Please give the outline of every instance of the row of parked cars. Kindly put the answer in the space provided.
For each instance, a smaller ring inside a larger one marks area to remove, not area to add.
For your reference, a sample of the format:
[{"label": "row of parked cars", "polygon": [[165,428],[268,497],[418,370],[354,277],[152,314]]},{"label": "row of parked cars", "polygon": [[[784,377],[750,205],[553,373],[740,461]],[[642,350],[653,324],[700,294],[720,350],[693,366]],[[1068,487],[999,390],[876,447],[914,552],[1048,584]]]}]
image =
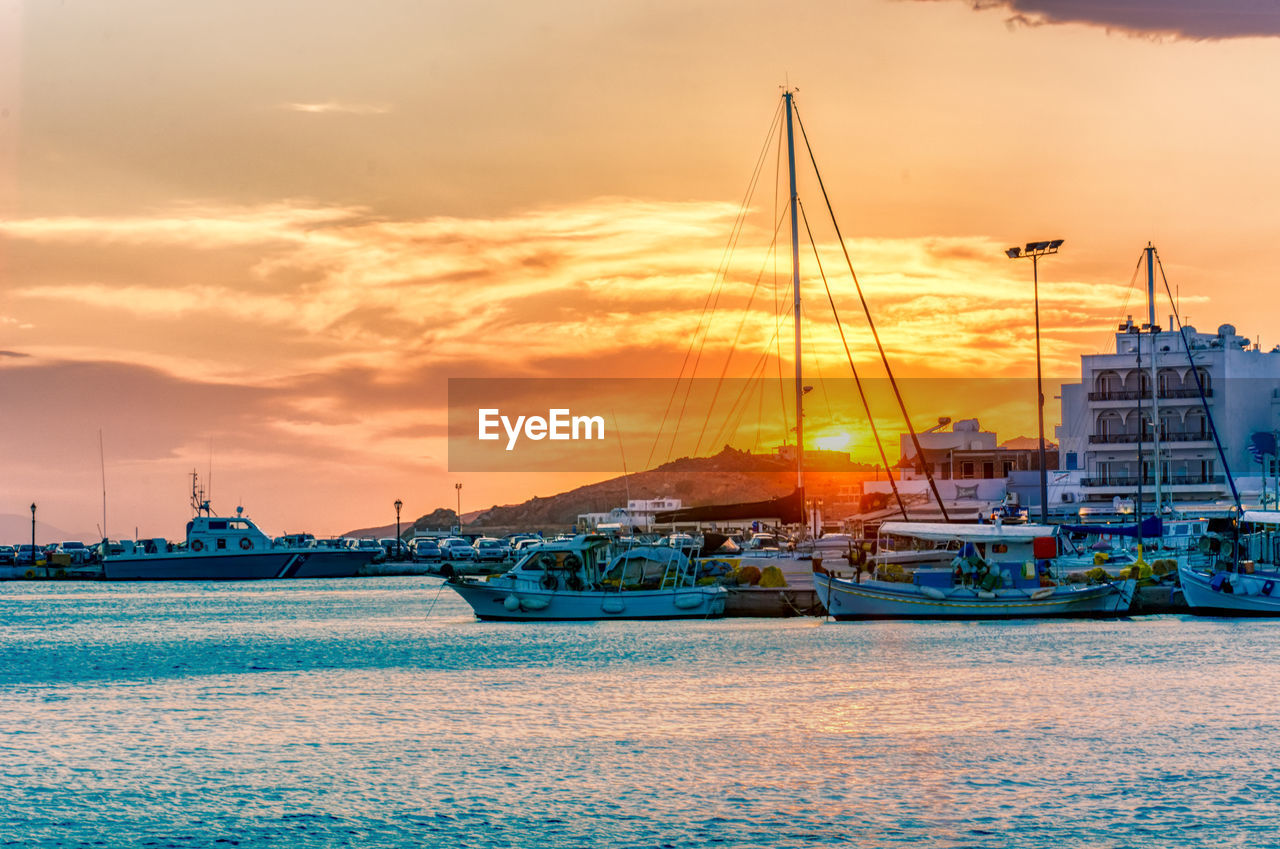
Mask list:
[{"label": "row of parked cars", "polygon": [[66,541],[64,542],[33,546],[29,543],[15,546],[9,545],[0,545],[0,565],[35,566],[44,566],[54,561],[54,555],[60,555],[58,559],[66,565],[80,565],[92,561],[97,553],[80,541]]},{"label": "row of parked cars", "polygon": [[518,534],[503,539],[483,537],[478,538],[473,541],[460,537],[444,537],[418,536],[409,541],[411,559],[417,562],[461,561],[481,563],[486,562],[501,563],[515,558],[527,547],[542,541],[540,537],[530,534]]}]

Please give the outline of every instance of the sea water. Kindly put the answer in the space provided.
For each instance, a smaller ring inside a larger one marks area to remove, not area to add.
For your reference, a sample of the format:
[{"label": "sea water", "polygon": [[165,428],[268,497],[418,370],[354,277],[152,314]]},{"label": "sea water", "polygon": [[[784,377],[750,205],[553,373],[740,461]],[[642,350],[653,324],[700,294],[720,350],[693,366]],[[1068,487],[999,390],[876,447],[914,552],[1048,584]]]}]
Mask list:
[{"label": "sea water", "polygon": [[1259,846],[1280,844],[1280,622],[1168,616],[1120,620],[995,623],[834,623],[818,619],[571,623],[481,623],[437,578],[389,578],[241,583],[9,583],[0,585],[0,844],[20,846],[542,847],[1047,846]]}]

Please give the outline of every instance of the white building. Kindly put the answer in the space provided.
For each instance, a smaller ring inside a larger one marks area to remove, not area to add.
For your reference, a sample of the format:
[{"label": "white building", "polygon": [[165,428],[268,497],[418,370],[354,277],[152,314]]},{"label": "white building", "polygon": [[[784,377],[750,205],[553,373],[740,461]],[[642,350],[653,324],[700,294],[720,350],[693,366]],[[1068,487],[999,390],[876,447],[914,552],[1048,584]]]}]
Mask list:
[{"label": "white building", "polygon": [[595,530],[605,526],[627,529],[633,528],[643,532],[653,531],[655,513],[681,509],[683,504],[681,499],[666,497],[654,499],[629,499],[626,507],[614,508],[606,513],[597,513],[579,514],[577,525],[584,530]]},{"label": "white building", "polygon": [[[1187,346],[1178,332],[1135,326],[1130,319],[1116,334],[1116,353],[1082,355],[1081,383],[1064,385],[1061,394],[1062,425],[1058,428],[1061,468],[1079,475],[1079,497],[1085,504],[1136,498],[1141,481],[1144,503],[1150,506],[1155,478],[1154,411],[1158,410],[1162,491],[1165,499],[1182,503],[1215,501],[1230,497],[1229,485],[1210,427],[1206,406],[1222,443],[1228,468],[1238,480],[1252,476],[1255,491],[1262,468],[1248,450],[1252,434],[1280,429],[1280,347],[1264,353],[1226,324],[1213,335],[1186,328]],[[1152,355],[1156,356],[1156,394],[1152,393]]]}]

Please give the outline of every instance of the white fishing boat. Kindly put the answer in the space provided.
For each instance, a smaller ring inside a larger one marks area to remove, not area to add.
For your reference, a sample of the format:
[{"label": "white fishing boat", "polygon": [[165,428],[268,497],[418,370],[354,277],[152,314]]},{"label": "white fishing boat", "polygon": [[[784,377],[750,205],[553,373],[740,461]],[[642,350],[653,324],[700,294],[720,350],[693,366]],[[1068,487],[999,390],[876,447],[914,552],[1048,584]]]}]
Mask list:
[{"label": "white fishing boat", "polygon": [[345,547],[332,548],[275,541],[263,532],[238,507],[235,517],[216,517],[192,474],[192,505],[196,515],[187,523],[185,543],[176,544],[160,539],[122,542],[118,548],[102,546],[103,577],[107,580],[246,580],[292,578],[348,577],[357,576],[379,551]]},{"label": "white fishing boat", "polygon": [[531,621],[624,619],[673,619],[718,617],[724,615],[727,592],[721,585],[699,585],[697,563],[681,550],[666,546],[633,546],[613,554],[609,536],[586,534],[533,546],[509,571],[484,580],[465,576],[451,576],[447,584],[468,603],[479,619]]},{"label": "white fishing boat", "polygon": [[1064,616],[1103,616],[1127,613],[1132,602],[1136,584],[1133,579],[1073,584],[1054,565],[1057,549],[1054,527],[1039,525],[958,525],[942,523],[893,522],[883,525],[880,532],[929,541],[957,542],[961,545],[952,563],[944,568],[918,568],[909,577],[910,582],[889,580],[880,571],[843,577],[834,569],[815,564],[814,582],[818,597],[831,616],[838,620],[877,619],[993,619]]},{"label": "white fishing boat", "polygon": [[1184,598],[1192,612],[1214,615],[1280,615],[1280,510],[1252,510],[1241,513],[1237,532],[1214,532],[1202,538],[1201,557],[1180,564],[1178,572]]}]

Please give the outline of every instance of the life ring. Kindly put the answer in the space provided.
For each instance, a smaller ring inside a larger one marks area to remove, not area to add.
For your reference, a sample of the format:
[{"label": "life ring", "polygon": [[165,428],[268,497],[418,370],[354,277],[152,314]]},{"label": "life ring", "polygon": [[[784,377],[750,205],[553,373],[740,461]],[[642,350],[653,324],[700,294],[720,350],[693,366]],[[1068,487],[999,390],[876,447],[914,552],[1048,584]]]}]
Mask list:
[{"label": "life ring", "polygon": [[249,538],[245,537],[240,539],[239,545],[242,550],[250,550],[252,547],[252,543]]},{"label": "life ring", "polygon": [[1226,540],[1222,540],[1220,544],[1219,554],[1223,557],[1231,557],[1234,550],[1232,541]]},{"label": "life ring", "polygon": [[197,539],[192,541],[190,545],[191,550],[196,552],[200,552],[204,549],[204,545],[201,540]]},{"label": "life ring", "polygon": [[539,583],[541,587],[547,590],[557,590],[559,582],[555,574],[548,572],[540,578]]},{"label": "life ring", "polygon": [[36,577],[35,569],[27,569],[24,573],[24,578],[32,579]]},{"label": "life ring", "polygon": [[1099,534],[1100,541],[1108,543],[1112,542],[1112,534],[1109,533]]},{"label": "life ring", "polygon": [[572,553],[565,556],[562,563],[562,567],[568,570],[576,570],[582,567],[582,561],[577,555]]},{"label": "life ring", "polygon": [[568,576],[565,582],[567,589],[574,592],[580,592],[584,590],[585,586],[583,580],[575,573]]}]

